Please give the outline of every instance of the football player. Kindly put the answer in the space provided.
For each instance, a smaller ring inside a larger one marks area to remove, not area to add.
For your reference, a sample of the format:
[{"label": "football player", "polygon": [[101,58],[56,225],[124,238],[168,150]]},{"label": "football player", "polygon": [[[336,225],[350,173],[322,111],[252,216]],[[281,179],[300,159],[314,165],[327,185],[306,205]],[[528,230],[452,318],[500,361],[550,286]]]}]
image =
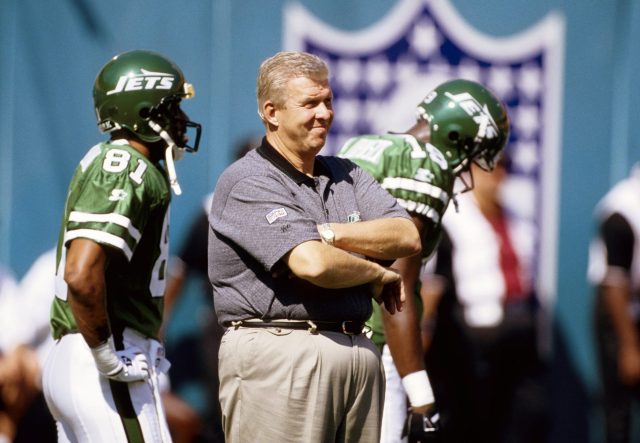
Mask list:
[{"label": "football player", "polygon": [[[387,380],[381,442],[398,441],[401,434],[408,435],[410,442],[421,442],[436,439],[439,420],[432,391],[423,360],[424,352],[420,337],[419,312],[421,308],[420,287],[420,276],[422,264],[434,251],[440,239],[442,218],[450,201],[454,199],[454,182],[459,176],[465,186],[461,193],[473,187],[473,178],[468,169],[473,162],[488,172],[493,169],[509,137],[509,121],[504,104],[491,92],[479,83],[458,79],[443,83],[430,92],[418,106],[416,124],[404,133],[391,133],[383,135],[364,135],[349,139],[337,155],[350,159],[369,172],[387,189],[410,214],[421,235],[423,246],[422,254],[397,260],[394,265],[401,273],[406,293],[404,310],[391,315],[382,307],[374,303],[374,313],[369,322],[372,332],[372,339],[381,347]],[[409,414],[405,412],[406,396],[410,404]]]},{"label": "football player", "polygon": [[[57,249],[55,297],[51,309],[52,335],[57,341],[45,365],[42,385],[49,408],[56,421],[60,441],[90,441],[94,442],[139,441],[156,442],[171,441],[159,394],[158,376],[169,368],[158,335],[162,317],[168,242],[168,226],[171,186],[176,194],[180,193],[173,161],[185,151],[197,151],[201,125],[191,122],[180,106],[181,100],[193,97],[194,91],[177,65],[162,55],[149,51],[135,50],[115,56],[98,73],[92,90],[99,129],[110,134],[110,139],[92,147],[80,162],[70,182]],[[189,146],[187,128],[195,129],[195,141]]]}]

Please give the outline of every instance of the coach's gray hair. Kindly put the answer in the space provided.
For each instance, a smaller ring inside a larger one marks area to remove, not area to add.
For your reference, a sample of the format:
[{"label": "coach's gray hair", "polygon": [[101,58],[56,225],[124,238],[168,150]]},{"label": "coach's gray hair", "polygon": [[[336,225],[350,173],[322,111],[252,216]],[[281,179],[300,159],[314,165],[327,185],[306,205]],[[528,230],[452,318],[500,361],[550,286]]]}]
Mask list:
[{"label": "coach's gray hair", "polygon": [[256,92],[258,104],[258,113],[263,121],[262,108],[266,100],[271,100],[276,107],[282,107],[287,98],[285,95],[286,86],[288,81],[294,78],[301,77],[309,78],[315,80],[323,80],[328,79],[329,71],[327,64],[322,59],[315,55],[304,52],[296,51],[282,51],[263,61],[259,69],[256,85]]}]

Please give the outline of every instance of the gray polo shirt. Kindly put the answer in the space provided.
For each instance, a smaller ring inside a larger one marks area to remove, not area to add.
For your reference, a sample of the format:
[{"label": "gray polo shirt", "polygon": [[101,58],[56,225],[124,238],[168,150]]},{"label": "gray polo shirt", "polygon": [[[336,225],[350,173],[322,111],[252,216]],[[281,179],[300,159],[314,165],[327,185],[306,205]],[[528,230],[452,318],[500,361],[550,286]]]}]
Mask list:
[{"label": "gray polo shirt", "polygon": [[321,240],[315,225],[328,222],[345,223],[358,211],[362,221],[391,217],[409,218],[405,209],[365,171],[349,160],[336,157],[317,156],[314,168],[315,177],[311,178],[298,171],[263,139],[262,145],[228,167],[218,179],[209,218],[208,272],[213,287],[215,309],[221,324],[226,325],[233,321],[251,318],[333,321],[354,320],[365,321],[371,314],[371,296],[366,285],[341,289],[328,289],[319,287],[293,276],[280,259],[300,243],[312,240]]}]

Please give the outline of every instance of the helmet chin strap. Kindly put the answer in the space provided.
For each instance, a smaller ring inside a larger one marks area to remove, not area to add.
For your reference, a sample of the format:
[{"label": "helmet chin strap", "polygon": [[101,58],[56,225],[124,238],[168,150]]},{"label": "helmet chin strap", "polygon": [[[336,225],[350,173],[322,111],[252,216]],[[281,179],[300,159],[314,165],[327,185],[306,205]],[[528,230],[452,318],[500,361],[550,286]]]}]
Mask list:
[{"label": "helmet chin strap", "polygon": [[173,159],[175,145],[168,145],[165,151],[165,161],[171,187],[176,195],[181,195],[182,191],[177,179],[177,176]]},{"label": "helmet chin strap", "polygon": [[165,162],[170,184],[172,189],[176,195],[181,195],[182,191],[177,179],[177,176],[174,161],[174,155],[176,156],[176,160],[178,160],[182,157],[182,153],[171,137],[162,127],[152,120],[149,120],[148,124],[154,131],[160,135],[163,140],[167,143],[167,147],[165,150]]},{"label": "helmet chin strap", "polygon": [[457,198],[460,195],[473,189],[475,185],[474,180],[473,174],[470,167],[466,169],[462,168],[462,172],[468,171],[469,175],[469,183],[460,172],[456,174],[456,179],[460,181],[463,185],[463,189],[453,193],[452,197],[452,201],[454,205],[456,213],[460,212],[459,211],[459,204]]}]

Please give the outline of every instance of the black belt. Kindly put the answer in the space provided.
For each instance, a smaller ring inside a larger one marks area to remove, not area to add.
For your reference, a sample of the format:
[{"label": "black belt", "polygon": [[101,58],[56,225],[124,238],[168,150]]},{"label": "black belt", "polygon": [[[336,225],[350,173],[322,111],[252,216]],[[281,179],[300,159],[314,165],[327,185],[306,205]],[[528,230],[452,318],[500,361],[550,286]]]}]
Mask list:
[{"label": "black belt", "polygon": [[227,326],[236,328],[240,327],[247,328],[275,328],[286,329],[307,330],[312,333],[320,331],[340,332],[349,335],[359,335],[364,331],[365,327],[364,323],[357,321],[313,321],[309,320],[291,321],[262,321],[251,320],[247,321],[233,321]]}]

